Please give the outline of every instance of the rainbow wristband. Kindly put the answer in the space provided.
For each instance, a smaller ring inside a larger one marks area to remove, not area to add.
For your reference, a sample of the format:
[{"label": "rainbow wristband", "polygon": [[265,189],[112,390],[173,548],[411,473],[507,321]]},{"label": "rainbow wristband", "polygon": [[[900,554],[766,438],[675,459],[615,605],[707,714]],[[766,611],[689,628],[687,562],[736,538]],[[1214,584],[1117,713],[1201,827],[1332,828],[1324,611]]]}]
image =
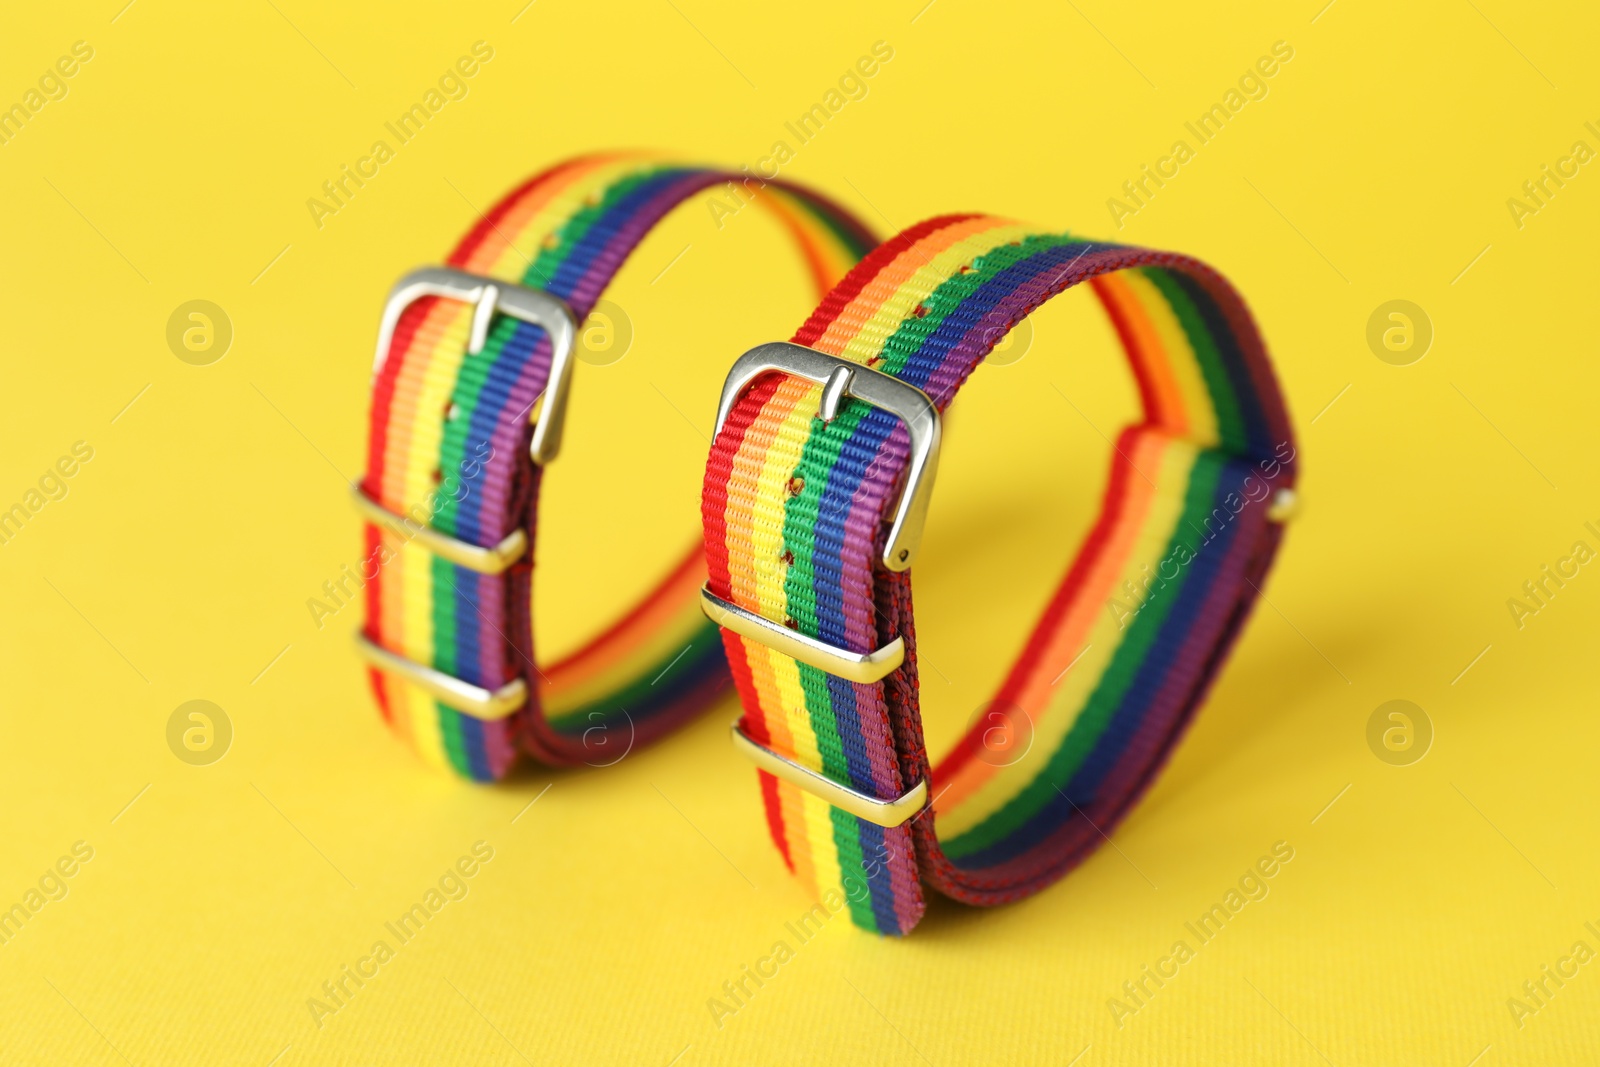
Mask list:
[{"label": "rainbow wristband", "polygon": [[[1294,500],[1295,452],[1289,420],[1257,329],[1239,296],[1219,274],[1191,258],[1046,233],[985,215],[939,217],[908,229],[873,251],[830,293],[789,344],[765,345],[740,358],[724,392],[702,500],[709,578],[703,605],[718,622],[745,711],[734,740],[757,761],[769,830],[787,865],[831,908],[848,907],[857,926],[887,934],[905,934],[923,915],[922,882],[963,903],[994,905],[1036,893],[1089,854],[1150,783],[1203,697],[1258,594]],[[921,730],[910,573],[937,458],[940,414],[995,343],[1043,301],[1087,279],[1115,324],[1138,382],[1145,418],[1118,438],[1101,514],[996,696],[997,716],[980,720],[938,767],[931,767]],[[1107,610],[1128,582],[1144,597],[1133,612]],[[985,741],[997,737],[1030,740],[995,752]]]},{"label": "rainbow wristband", "polygon": [[724,657],[696,602],[704,566],[697,546],[623,619],[561,662],[535,667],[531,587],[540,471],[558,448],[576,331],[635,246],[665,214],[697,192],[730,182],[777,214],[796,239],[820,291],[825,293],[874,242],[868,230],[842,209],[816,194],[787,183],[757,183],[746,174],[666,164],[634,153],[579,158],[552,168],[513,190],[473,227],[442,267],[412,272],[397,285],[386,307],[375,369],[367,472],[357,489],[357,503],[367,516],[367,622],[359,641],[383,717],[430,761],[478,781],[502,778],[522,750],[552,765],[611,759],[599,744],[609,737],[648,743],[703,708],[727,677]]}]

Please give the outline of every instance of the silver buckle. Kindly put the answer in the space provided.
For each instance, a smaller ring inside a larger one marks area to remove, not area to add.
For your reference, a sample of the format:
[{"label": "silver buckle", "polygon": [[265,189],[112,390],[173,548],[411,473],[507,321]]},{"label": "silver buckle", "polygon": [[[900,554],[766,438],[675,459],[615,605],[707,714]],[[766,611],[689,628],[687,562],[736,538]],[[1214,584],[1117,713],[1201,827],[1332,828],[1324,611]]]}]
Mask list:
[{"label": "silver buckle", "polygon": [[577,332],[577,321],[565,301],[541,290],[448,267],[422,267],[403,276],[389,293],[381,321],[373,374],[380,372],[388,356],[398,320],[408,306],[424,296],[446,297],[475,305],[467,353],[476,356],[484,347],[493,315],[498,312],[542,327],[550,337],[552,352],[550,373],[538,409],[529,453],[534,462],[545,466],[560,452]]},{"label": "silver buckle", "polygon": [[887,569],[898,572],[908,569],[920,543],[937,466],[941,434],[939,411],[925,392],[889,374],[794,343],[772,342],[753,348],[737,359],[724,384],[715,425],[718,434],[734,405],[755,380],[769,373],[784,373],[806,378],[824,385],[819,416],[832,422],[844,397],[854,397],[899,417],[906,424],[911,440],[911,460],[882,561]]},{"label": "silver buckle", "polygon": [[[719,434],[734,404],[757,379],[768,373],[789,373],[824,385],[819,414],[826,422],[836,417],[844,397],[854,397],[897,416],[906,424],[911,440],[910,464],[882,561],[891,571],[907,570],[920,542],[937,465],[940,437],[940,414],[925,392],[888,374],[793,343],[773,342],[752,348],[735,362],[724,384],[715,424]],[[712,594],[708,586],[702,588],[701,610],[716,624],[792,658],[849,681],[865,683],[877,682],[900,667],[904,659],[904,640],[899,637],[872,653],[855,653],[795,632]]]},{"label": "silver buckle", "polygon": [[359,632],[356,638],[358,652],[372,667],[397,675],[431,695],[448,706],[479,719],[492,721],[505,718],[523,707],[527,700],[527,685],[521,677],[496,690],[483,688],[423,665],[385,649]]},{"label": "silver buckle", "polygon": [[751,739],[736,721],[730,729],[734,746],[763,770],[816,796],[833,806],[880,826],[890,828],[903,825],[925,807],[928,795],[927,779],[920,781],[900,797],[886,801],[858,792],[789,759]]}]

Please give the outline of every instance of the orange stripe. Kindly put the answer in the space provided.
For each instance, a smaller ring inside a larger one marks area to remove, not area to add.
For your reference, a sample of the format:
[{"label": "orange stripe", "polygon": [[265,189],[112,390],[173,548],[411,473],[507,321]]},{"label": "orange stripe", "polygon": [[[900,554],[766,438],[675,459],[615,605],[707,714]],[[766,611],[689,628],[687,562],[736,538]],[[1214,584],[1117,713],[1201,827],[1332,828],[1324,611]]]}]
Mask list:
[{"label": "orange stripe", "polygon": [[[384,448],[384,474],[381,487],[382,502],[392,510],[403,511],[418,502],[405,499],[405,485],[410,468],[413,429],[419,422],[418,401],[429,377],[429,372],[451,326],[471,309],[457,301],[439,300],[430,307],[404,353],[391,353],[389,359],[399,357],[402,361],[394,383]],[[433,413],[435,419],[442,417],[443,412]]]}]

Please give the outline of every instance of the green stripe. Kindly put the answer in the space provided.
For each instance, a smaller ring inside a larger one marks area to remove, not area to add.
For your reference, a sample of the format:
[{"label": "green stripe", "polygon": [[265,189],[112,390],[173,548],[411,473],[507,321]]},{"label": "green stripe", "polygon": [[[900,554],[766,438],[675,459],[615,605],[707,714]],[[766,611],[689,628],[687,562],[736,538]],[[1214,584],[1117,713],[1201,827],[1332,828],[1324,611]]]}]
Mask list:
[{"label": "green stripe", "polygon": [[[443,494],[432,522],[433,527],[453,536],[458,535],[461,501],[457,500],[465,457],[466,436],[492,368],[503,356],[505,346],[515,332],[516,320],[502,319],[493,326],[482,352],[464,359],[453,387],[450,407],[439,415],[443,417],[453,410],[456,417],[446,419],[440,445],[436,484],[450,491]],[[427,417],[427,413],[419,413],[418,418]],[[445,587],[435,584],[436,591]]]},{"label": "green stripe", "polygon": [[[988,848],[1020,829],[1048,803],[1058,797],[1057,785],[1067,782],[1093,750],[1143,667],[1150,649],[1193,571],[1185,567],[1179,580],[1153,590],[1131,624],[1127,634],[1060,745],[1032,781],[1007,804],[974,827],[948,841],[941,841],[942,850],[953,860]],[[1187,529],[1197,517],[1209,514],[1215,505],[1216,491],[1228,458],[1212,451],[1199,454],[1185,491],[1185,502],[1181,518],[1162,558],[1187,542]]]},{"label": "green stripe", "polygon": [[[785,576],[785,610],[800,632],[814,636],[820,632],[815,593],[815,536],[821,498],[845,442],[849,440],[870,409],[866,404],[851,402],[830,425],[815,416],[796,469],[804,483],[800,491],[786,502],[782,545],[794,560]],[[827,675],[817,668],[799,664],[799,674],[807,710],[823,760],[822,773],[840,782],[853,783],[839,733],[837,720],[827,682]]]},{"label": "green stripe", "polygon": [[804,480],[801,491],[788,499],[784,510],[783,547],[794,559],[785,576],[785,609],[801,633],[816,637],[821,632],[815,596],[815,538],[821,498],[827,487],[844,445],[854,436],[861,422],[872,409],[865,403],[847,399],[838,416],[828,424],[815,415],[794,475]]},{"label": "green stripe", "polygon": [[441,703],[436,703],[437,718],[444,749],[453,768],[462,776],[470,776],[471,771],[470,759],[465,749],[465,745],[461,730],[461,713]]}]

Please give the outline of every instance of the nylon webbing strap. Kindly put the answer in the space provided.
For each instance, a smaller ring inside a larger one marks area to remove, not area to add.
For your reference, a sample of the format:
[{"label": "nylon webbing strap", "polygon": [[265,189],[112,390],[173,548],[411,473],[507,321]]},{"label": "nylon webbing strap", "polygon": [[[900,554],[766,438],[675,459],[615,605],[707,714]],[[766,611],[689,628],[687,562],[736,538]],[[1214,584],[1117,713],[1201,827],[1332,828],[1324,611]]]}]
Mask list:
[{"label": "nylon webbing strap", "polygon": [[[696,604],[704,565],[697,545],[626,617],[561,662],[535,667],[531,590],[540,469],[529,457],[530,418],[551,374],[551,342],[546,330],[508,315],[495,315],[479,352],[468,354],[476,307],[460,300],[426,295],[404,309],[374,379],[367,472],[360,489],[370,501],[411,522],[371,522],[366,528],[369,574],[365,633],[373,686],[384,718],[430,761],[477,780],[502,778],[522,750],[555,765],[607,759],[590,744],[596,736],[650,741],[705,706],[727,676],[722,650]],[[765,205],[791,230],[822,294],[875,242],[866,229],[843,209],[800,187],[713,169],[672,165],[631,154],[580,158],[554,167],[513,190],[473,227],[446,262],[452,268],[541,290],[565,301],[580,324],[635,246],[670,209],[704,189],[734,183],[729,195]],[[466,714],[414,681],[417,666],[480,689],[511,694],[521,678],[527,693],[516,708]],[[433,533],[473,546],[498,546],[521,529],[527,545],[516,563],[497,575],[457,565],[426,544]]]},{"label": "nylon webbing strap", "polygon": [[[728,629],[722,635],[744,708],[743,734],[778,756],[874,799],[893,800],[927,780],[933,809],[887,827],[827,803],[815,791],[759,771],[769,830],[787,864],[822,899],[847,900],[856,925],[887,934],[907,933],[923,913],[922,882],[967,904],[992,905],[1027,896],[1058,878],[1092,851],[1153,779],[1224,660],[1275,554],[1296,465],[1292,430],[1261,339],[1242,300],[1220,275],[1191,258],[1046,233],[989,216],[938,217],[908,229],[872,252],[830,293],[793,342],[888,373],[925,391],[941,412],[996,342],[1043,301],[1087,279],[1112,319],[1138,382],[1145,417],[1116,441],[1102,512],[997,693],[994,706],[1008,722],[981,719],[937,767],[931,767],[920,722],[910,571],[892,572],[879,558],[907,476],[907,426],[887,411],[847,396],[829,422],[818,415],[825,389],[814,381],[779,372],[757,378],[729,411],[708,461],[702,504],[711,594],[791,631],[855,654],[904,639],[905,663],[878,682],[848,681]],[[1029,741],[994,751],[996,735]]]}]

